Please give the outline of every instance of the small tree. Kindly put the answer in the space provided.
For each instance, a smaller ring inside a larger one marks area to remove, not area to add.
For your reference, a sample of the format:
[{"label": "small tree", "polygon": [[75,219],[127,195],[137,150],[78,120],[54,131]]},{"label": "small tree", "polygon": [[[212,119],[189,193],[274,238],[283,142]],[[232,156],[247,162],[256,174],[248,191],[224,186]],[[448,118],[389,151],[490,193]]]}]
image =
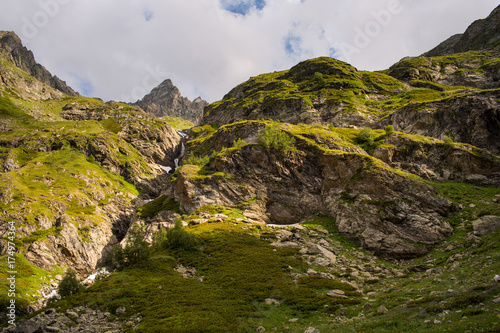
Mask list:
[{"label": "small tree", "polygon": [[243,139],[239,138],[233,142],[233,147],[238,148],[236,149],[241,149],[246,143]]},{"label": "small tree", "polygon": [[73,270],[68,270],[65,274],[59,285],[58,290],[59,296],[64,297],[69,296],[80,292],[85,289],[84,288],[81,284],[76,277],[76,272]]},{"label": "small tree", "polygon": [[146,239],[146,233],[144,229],[139,227],[129,229],[127,244],[122,248],[121,244],[116,244],[109,249],[107,254],[100,264],[103,267],[108,267],[112,269],[116,269],[131,265],[148,259],[150,254],[149,249],[149,245]]}]

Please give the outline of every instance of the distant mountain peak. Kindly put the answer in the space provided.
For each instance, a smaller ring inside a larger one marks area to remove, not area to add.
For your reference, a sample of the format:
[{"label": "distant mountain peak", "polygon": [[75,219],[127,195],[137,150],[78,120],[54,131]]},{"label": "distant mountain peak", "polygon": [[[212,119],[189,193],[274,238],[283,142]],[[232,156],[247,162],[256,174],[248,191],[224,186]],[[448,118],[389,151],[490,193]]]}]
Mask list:
[{"label": "distant mountain peak", "polygon": [[134,104],[139,106],[144,110],[149,113],[159,117],[165,116],[178,117],[188,120],[196,124],[200,122],[203,116],[203,110],[208,103],[200,97],[198,97],[191,101],[186,97],[182,96],[179,90],[170,79],[166,79],[161,84],[156,87],[148,94]]},{"label": "distant mountain peak", "polygon": [[6,56],[14,65],[37,79],[53,88],[71,96],[76,96],[80,95],[76,92],[63,81],[56,76],[54,76],[44,67],[35,60],[33,53],[24,46],[23,45],[21,40],[13,31],[0,31],[0,53]]}]

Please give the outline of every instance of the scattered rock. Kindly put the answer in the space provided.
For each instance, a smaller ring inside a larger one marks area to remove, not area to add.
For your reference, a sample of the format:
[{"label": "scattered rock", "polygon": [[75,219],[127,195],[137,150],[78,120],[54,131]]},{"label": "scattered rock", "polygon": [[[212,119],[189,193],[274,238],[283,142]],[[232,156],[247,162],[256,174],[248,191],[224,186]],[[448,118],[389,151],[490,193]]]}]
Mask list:
[{"label": "scattered rock", "polygon": [[296,318],[291,318],[293,319],[289,319],[289,322],[296,322],[300,319]]},{"label": "scattered rock", "polygon": [[388,309],[383,305],[381,305],[377,310],[378,313],[383,314],[384,314],[388,313]]},{"label": "scattered rock", "polygon": [[124,306],[120,306],[115,310],[115,314],[118,316],[122,316],[125,315],[126,311],[126,308]]},{"label": "scattered rock", "polygon": [[472,222],[473,226],[474,234],[482,236],[490,233],[495,231],[500,228],[500,217],[498,216],[493,216],[487,215],[489,216],[484,216]]},{"label": "scattered rock", "polygon": [[265,303],[269,305],[280,306],[280,302],[277,300],[273,298],[267,298],[266,300],[265,298]]},{"label": "scattered rock", "polygon": [[257,332],[261,332],[259,333],[265,332],[266,332],[266,331],[265,327],[261,326],[257,328],[256,331]]},{"label": "scattered rock", "polygon": [[[117,321],[109,322],[110,315],[109,313],[97,311],[81,306],[76,308],[66,311],[64,315],[52,309],[44,311],[33,317],[28,320],[24,319],[19,319],[16,324],[18,326],[11,326],[2,330],[2,332],[9,333],[28,333],[51,332],[70,332],[117,333],[122,331],[122,325]],[[140,322],[141,318],[132,316],[131,320],[136,324]],[[77,320],[72,320],[67,317],[72,317]]]},{"label": "scattered rock", "polygon": [[493,279],[495,282],[499,283],[500,281],[500,275],[495,275]]},{"label": "scattered rock", "polygon": [[434,319],[434,324],[442,324],[442,322],[441,321],[436,319],[435,321]]},{"label": "scattered rock", "polygon": [[321,332],[317,329],[312,327],[308,327],[304,332],[305,333],[319,333]]},{"label": "scattered rock", "polygon": [[78,313],[68,310],[67,309],[66,314],[67,316],[71,318],[75,318],[75,319],[79,317]]},{"label": "scattered rock", "polygon": [[335,289],[337,290],[332,290],[327,293],[327,296],[334,297],[343,298],[347,298],[347,296],[345,296],[345,292],[341,290]]},{"label": "scattered rock", "polygon": [[179,265],[175,267],[174,270],[186,278],[192,278],[196,279],[201,282],[203,282],[203,276],[200,276],[196,275],[196,270],[195,268],[181,265]]}]

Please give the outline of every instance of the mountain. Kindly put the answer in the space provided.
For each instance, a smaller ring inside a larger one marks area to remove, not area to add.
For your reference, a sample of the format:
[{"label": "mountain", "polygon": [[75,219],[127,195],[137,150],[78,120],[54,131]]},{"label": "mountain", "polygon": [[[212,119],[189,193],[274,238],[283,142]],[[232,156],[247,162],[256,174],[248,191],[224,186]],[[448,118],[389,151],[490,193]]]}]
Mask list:
[{"label": "mountain", "polygon": [[478,20],[472,23],[463,34],[458,34],[451,37],[433,49],[423,54],[423,56],[429,57],[450,55],[456,53],[471,51],[487,50],[500,52],[500,37],[498,32],[500,31],[500,6],[497,6],[487,18]]},{"label": "mountain", "polygon": [[[106,248],[122,239],[126,234],[136,206],[143,201],[137,198],[139,193],[145,198],[157,196],[168,177],[167,170],[174,167],[174,161],[181,149],[181,137],[166,121],[148,114],[138,107],[79,96],[63,84],[55,86],[71,93],[66,94],[50,85],[60,82],[42,67],[34,62],[32,54],[19,44],[19,39],[12,33],[3,33],[0,46],[0,211],[0,250],[2,260],[7,258],[8,245],[6,237],[10,221],[16,221],[16,237],[14,241],[19,254],[20,273],[18,283],[26,285],[25,291],[38,296],[32,300],[36,307],[41,305],[43,299],[39,293],[48,289],[60,271],[59,267],[70,267],[81,274],[92,273]],[[26,296],[24,292],[18,300],[19,308],[27,309]],[[31,280],[31,269],[39,273],[38,280]],[[48,278],[40,281],[40,274]]]},{"label": "mountain", "polygon": [[0,31],[0,50],[4,59],[8,59],[13,64],[41,82],[67,95],[72,96],[78,96],[78,93],[76,92],[63,81],[56,76],[51,75],[48,70],[36,62],[32,52],[26,49],[22,44],[21,40],[14,32],[4,31]]},{"label": "mountain", "polygon": [[[368,332],[499,331],[500,295],[500,186],[499,59],[496,51],[479,49],[446,55],[405,58],[384,71],[363,72],[344,62],[324,57],[304,61],[287,70],[256,76],[232,89],[223,99],[206,106],[200,124],[180,133],[168,124],[173,119],[149,114],[138,106],[64,94],[17,67],[9,55],[0,52],[0,264],[5,268],[16,258],[16,326],[5,327],[4,332],[82,331],[103,332],[301,332],[364,331]],[[8,276],[4,268],[0,285],[0,316],[5,324],[11,319]],[[183,100],[169,79],[147,96],[152,100]],[[64,298],[50,301],[46,296],[58,289]],[[87,288],[68,288],[82,280]],[[97,271],[103,265],[109,272]]]},{"label": "mountain", "polygon": [[185,97],[182,97],[178,88],[174,86],[171,80],[167,79],[140,100],[133,105],[137,105],[147,112],[158,117],[162,117],[165,116],[182,118],[195,124],[199,123],[203,115],[203,109],[208,103],[199,97],[192,101]]}]

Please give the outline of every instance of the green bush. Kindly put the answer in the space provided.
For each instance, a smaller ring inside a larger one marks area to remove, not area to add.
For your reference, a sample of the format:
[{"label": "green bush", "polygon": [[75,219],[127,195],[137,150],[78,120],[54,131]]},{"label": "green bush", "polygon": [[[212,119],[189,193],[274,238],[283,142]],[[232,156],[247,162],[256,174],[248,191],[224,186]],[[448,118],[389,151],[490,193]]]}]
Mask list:
[{"label": "green bush", "polygon": [[360,131],[356,137],[356,141],[360,144],[362,144],[373,145],[373,144],[375,140],[375,134],[371,128],[365,127]]},{"label": "green bush", "polygon": [[453,139],[447,136],[445,136],[443,142],[444,140],[444,144],[448,146],[454,146],[454,142]]},{"label": "green bush", "polygon": [[355,138],[355,142],[361,147],[367,151],[369,151],[373,150],[377,146],[376,141],[383,139],[383,135],[382,137],[376,137],[375,133],[371,128],[365,127],[357,134]]},{"label": "green bush", "polygon": [[233,143],[233,147],[239,149],[241,149],[246,143],[245,141],[240,138],[239,137],[237,141],[236,139]]},{"label": "green bush", "polygon": [[213,151],[210,155],[200,156],[195,156],[194,153],[191,153],[185,163],[186,164],[201,166],[202,167],[208,164],[215,159],[219,152],[217,151]]},{"label": "green bush", "polygon": [[320,72],[315,72],[314,75],[314,80],[319,82],[323,82],[324,81],[323,74]]},{"label": "green bush", "polygon": [[80,292],[84,290],[84,287],[80,283],[76,277],[76,272],[72,270],[68,270],[61,281],[58,288],[58,292],[61,297],[64,297],[79,293]]},{"label": "green bush", "polygon": [[184,229],[183,224],[181,218],[176,218],[174,227],[167,230],[162,229],[155,235],[154,246],[158,248],[181,249],[189,251],[196,250],[198,247],[198,242],[195,236],[191,234]]},{"label": "green bush", "polygon": [[458,295],[454,297],[446,303],[446,307],[450,309],[464,309],[468,307],[470,305],[475,305],[480,303],[484,301],[486,296],[482,295],[476,295],[467,293],[463,293]]},{"label": "green bush", "polygon": [[258,143],[262,146],[268,149],[273,149],[285,153],[285,154],[296,150],[295,145],[295,138],[291,137],[285,132],[281,130],[278,124],[271,124],[259,131],[258,136]]},{"label": "green bush", "polygon": [[390,125],[390,124],[386,126],[385,129],[386,135],[389,136],[393,134],[394,133],[394,129],[393,125]]}]

